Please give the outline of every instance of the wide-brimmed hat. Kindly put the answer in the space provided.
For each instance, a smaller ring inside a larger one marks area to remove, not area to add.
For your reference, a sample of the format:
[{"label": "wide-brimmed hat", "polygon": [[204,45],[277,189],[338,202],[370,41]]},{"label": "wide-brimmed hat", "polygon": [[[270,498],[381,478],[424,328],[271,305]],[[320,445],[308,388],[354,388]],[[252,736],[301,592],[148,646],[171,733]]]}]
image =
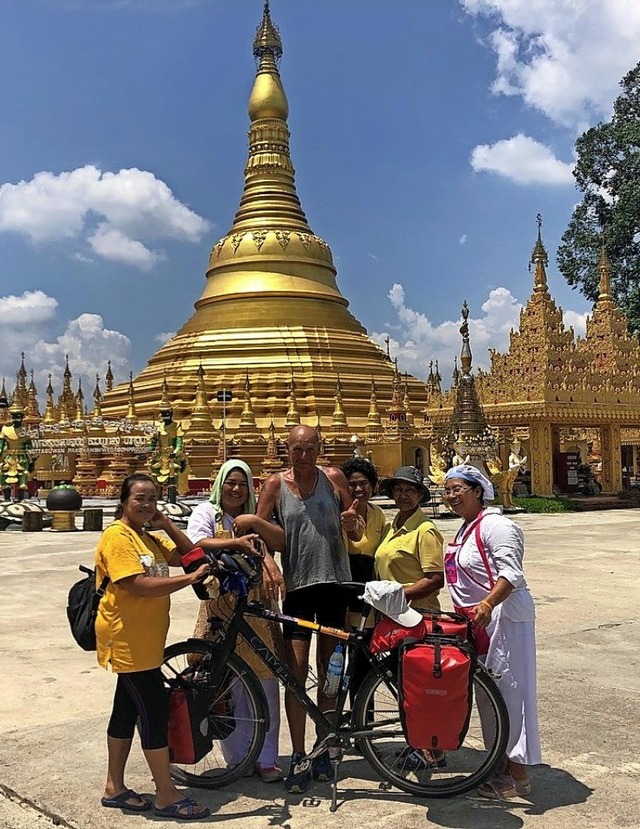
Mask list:
[{"label": "wide-brimmed hat", "polygon": [[415,466],[402,466],[396,470],[393,476],[385,479],[380,483],[380,491],[389,497],[392,497],[391,491],[395,482],[404,482],[409,483],[421,490],[423,496],[422,501],[427,501],[431,498],[428,488],[424,485],[422,473]]}]

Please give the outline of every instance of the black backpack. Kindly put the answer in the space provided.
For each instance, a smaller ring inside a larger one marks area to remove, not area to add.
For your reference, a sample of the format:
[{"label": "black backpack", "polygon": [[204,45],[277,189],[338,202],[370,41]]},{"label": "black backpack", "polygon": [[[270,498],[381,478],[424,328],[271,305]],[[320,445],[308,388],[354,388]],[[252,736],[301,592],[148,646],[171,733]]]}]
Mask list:
[{"label": "black backpack", "polygon": [[95,586],[95,571],[80,564],[79,569],[88,575],[74,584],[69,591],[68,598],[67,615],[72,635],[78,645],[85,651],[96,651],[96,643],[95,624],[99,602],[103,595],[110,580],[106,576],[97,590]]}]

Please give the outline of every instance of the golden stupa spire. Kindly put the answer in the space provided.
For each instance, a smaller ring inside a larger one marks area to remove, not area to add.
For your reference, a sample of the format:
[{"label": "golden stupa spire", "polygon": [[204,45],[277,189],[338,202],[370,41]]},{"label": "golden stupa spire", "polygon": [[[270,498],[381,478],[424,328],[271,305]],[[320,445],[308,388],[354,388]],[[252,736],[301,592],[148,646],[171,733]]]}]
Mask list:
[{"label": "golden stupa spire", "polygon": [[300,424],[300,417],[297,406],[296,388],[296,384],[293,372],[292,370],[290,382],[290,388],[288,400],[288,408],[285,423],[285,428],[290,429]]},{"label": "golden stupa spire", "polygon": [[96,373],[96,383],[93,392],[94,408],[93,413],[94,419],[102,416],[101,408],[102,394],[100,387],[100,379],[99,374]]},{"label": "golden stupa spire", "polygon": [[112,361],[108,360],[108,364],[107,371],[105,377],[105,384],[106,392],[112,391],[114,379],[114,377],[111,366],[111,362]]},{"label": "golden stupa spire", "polygon": [[137,422],[138,418],[137,417],[135,405],[134,394],[135,394],[133,382],[133,373],[130,371],[130,375],[128,391],[128,408],[126,416],[127,420],[133,423]]},{"label": "golden stupa spire", "polygon": [[337,376],[334,397],[335,403],[331,425],[333,429],[346,427],[347,421],[343,406],[343,389],[339,374],[338,372]]},{"label": "golden stupa spire", "polygon": [[613,303],[610,287],[611,281],[611,266],[604,243],[602,243],[600,257],[598,266],[599,278],[599,293],[598,302]]},{"label": "golden stupa spire", "polygon": [[454,368],[452,374],[452,388],[456,388],[459,384],[460,374],[458,367],[457,355],[454,355]]},{"label": "golden stupa spire", "polygon": [[172,410],[171,402],[169,396],[169,390],[166,371],[163,376],[163,381],[161,391],[161,399],[159,405],[159,411],[168,411]]},{"label": "golden stupa spire", "polygon": [[548,265],[548,256],[541,237],[542,216],[538,212],[536,219],[538,230],[536,243],[532,252],[530,264],[534,266],[534,290],[547,292],[547,281],[546,268]]},{"label": "golden stupa spire", "polygon": [[372,374],[371,381],[370,402],[369,407],[368,418],[367,418],[369,426],[381,426],[381,416],[378,408],[377,395],[377,389],[374,376]]},{"label": "golden stupa spire", "polygon": [[244,385],[244,398],[243,409],[240,418],[240,427],[249,427],[256,428],[256,423],[255,416],[252,405],[251,396],[251,387],[248,369],[247,368]]},{"label": "golden stupa spire", "polygon": [[39,410],[37,398],[37,389],[34,380],[34,372],[31,368],[30,375],[30,383],[28,389],[26,411],[26,418],[28,422],[39,421],[41,417]]},{"label": "golden stupa spire", "polygon": [[75,419],[79,421],[84,419],[84,394],[82,388],[82,382],[80,377],[78,380],[78,390],[76,396],[76,406]]},{"label": "golden stupa spire", "polygon": [[57,414],[54,402],[54,390],[52,384],[52,375],[48,374],[48,384],[45,392],[46,394],[46,400],[45,411],[43,417],[43,422],[46,424],[54,424],[57,420]]},{"label": "golden stupa spire", "polygon": [[404,377],[404,386],[403,403],[403,407],[406,413],[407,422],[412,424],[414,420],[414,416],[412,411],[409,390],[408,374],[409,373],[405,372]]},{"label": "golden stupa spire", "polygon": [[469,310],[468,305],[465,299],[462,309],[462,317],[463,321],[460,330],[462,337],[462,345],[460,357],[462,375],[466,376],[470,374],[472,362],[472,355],[469,337],[469,323],[468,325]]}]

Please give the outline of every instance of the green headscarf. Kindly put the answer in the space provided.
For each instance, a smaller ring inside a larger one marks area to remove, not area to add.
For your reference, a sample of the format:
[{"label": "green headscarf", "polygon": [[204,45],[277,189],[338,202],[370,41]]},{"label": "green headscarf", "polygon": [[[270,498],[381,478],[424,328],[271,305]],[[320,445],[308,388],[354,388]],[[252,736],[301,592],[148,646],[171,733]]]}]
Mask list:
[{"label": "green headscarf", "polygon": [[224,510],[221,503],[222,491],[222,485],[232,470],[237,469],[243,472],[246,477],[248,484],[248,490],[247,497],[243,506],[243,512],[249,514],[255,513],[256,507],[256,501],[255,492],[253,486],[253,476],[250,468],[244,461],[232,458],[223,463],[216,477],[211,490],[210,501],[213,506],[215,519],[217,524],[221,525]]}]

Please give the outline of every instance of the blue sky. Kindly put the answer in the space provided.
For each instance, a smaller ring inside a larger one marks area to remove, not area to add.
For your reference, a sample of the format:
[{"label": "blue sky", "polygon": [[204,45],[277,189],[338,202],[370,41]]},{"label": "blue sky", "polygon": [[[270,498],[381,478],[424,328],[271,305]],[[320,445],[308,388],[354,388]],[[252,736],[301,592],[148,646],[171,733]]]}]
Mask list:
[{"label": "blue sky", "polygon": [[[589,305],[564,283],[555,266],[555,251],[578,197],[571,175],[574,139],[587,126],[608,116],[621,76],[640,60],[640,4],[631,0],[439,0],[272,0],[271,9],[285,46],[280,68],[290,105],[291,146],[299,194],[313,230],[331,244],[340,286],[354,313],[379,342],[387,332],[402,367],[424,378],[430,358],[438,358],[446,380],[459,345],[458,320],[463,299],[470,303],[475,364],[487,365],[487,346],[503,348],[533,285],[527,265],[536,235],[535,214],[543,213],[543,237],[550,255],[549,288],[579,332]],[[186,321],[201,293],[210,247],[229,229],[242,189],[248,121],[246,106],[255,71],[250,45],[262,12],[262,0],[3,0],[0,16],[0,102],[0,370],[11,388],[21,349],[34,369],[42,402],[46,373],[59,377],[66,352],[73,372],[91,385],[111,357],[118,381],[141,369],[162,340]]]}]

